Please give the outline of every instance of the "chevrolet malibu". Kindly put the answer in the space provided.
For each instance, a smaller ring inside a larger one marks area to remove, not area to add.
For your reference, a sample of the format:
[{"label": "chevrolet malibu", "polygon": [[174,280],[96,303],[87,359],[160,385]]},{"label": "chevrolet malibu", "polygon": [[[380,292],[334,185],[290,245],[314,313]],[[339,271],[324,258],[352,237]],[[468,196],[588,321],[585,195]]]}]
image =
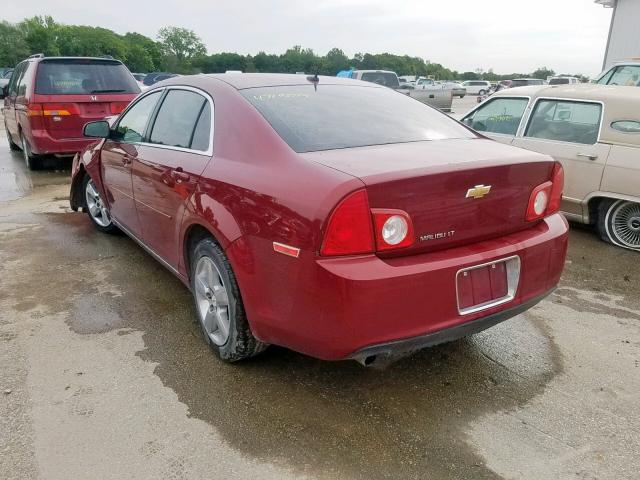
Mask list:
[{"label": "chevrolet malibu", "polygon": [[172,272],[193,292],[195,309],[206,341],[224,361],[247,359],[273,343],[323,359],[355,359],[367,365],[477,332],[529,309],[554,289],[562,273],[567,245],[567,223],[558,212],[563,186],[563,169],[550,157],[490,141],[436,110],[395,91],[368,82],[330,77],[265,74],[227,74],[180,77],[161,82],[137,98],[116,120],[87,123],[84,134],[97,140],[74,158],[71,207],[84,210],[97,229],[106,233],[123,231]]}]

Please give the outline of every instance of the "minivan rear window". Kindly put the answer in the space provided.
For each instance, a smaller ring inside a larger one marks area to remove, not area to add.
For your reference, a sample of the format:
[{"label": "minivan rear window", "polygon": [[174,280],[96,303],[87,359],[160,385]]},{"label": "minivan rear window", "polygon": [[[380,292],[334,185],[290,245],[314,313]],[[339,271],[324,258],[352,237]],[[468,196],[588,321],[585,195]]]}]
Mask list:
[{"label": "minivan rear window", "polygon": [[108,93],[119,93],[138,94],[140,90],[135,80],[124,65],[118,62],[82,59],[64,59],[66,60],[43,61],[38,64],[35,93],[47,95],[95,94]]},{"label": "minivan rear window", "polygon": [[405,95],[390,89],[371,86],[324,85],[320,84],[243,89],[239,91],[265,118],[289,146],[297,153],[343,148],[457,138],[476,138],[473,133],[444,114]]}]

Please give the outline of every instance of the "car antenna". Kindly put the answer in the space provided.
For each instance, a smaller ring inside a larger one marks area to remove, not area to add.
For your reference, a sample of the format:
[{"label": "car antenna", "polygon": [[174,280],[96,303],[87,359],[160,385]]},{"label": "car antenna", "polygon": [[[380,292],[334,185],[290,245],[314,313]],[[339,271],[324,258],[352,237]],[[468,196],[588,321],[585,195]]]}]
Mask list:
[{"label": "car antenna", "polygon": [[317,72],[312,76],[310,75],[306,77],[308,81],[312,82],[314,84],[314,88],[317,92],[317,86],[320,80]]}]

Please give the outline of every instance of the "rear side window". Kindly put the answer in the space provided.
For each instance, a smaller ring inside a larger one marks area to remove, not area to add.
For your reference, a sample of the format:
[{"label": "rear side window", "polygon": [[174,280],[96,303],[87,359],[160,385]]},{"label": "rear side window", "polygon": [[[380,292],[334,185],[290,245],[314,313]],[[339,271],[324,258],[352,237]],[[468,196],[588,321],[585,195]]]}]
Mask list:
[{"label": "rear side window", "polygon": [[116,129],[116,138],[125,142],[138,142],[142,141],[145,128],[153,111],[156,104],[161,96],[161,92],[159,91],[150,94],[142,98],[133,105],[121,118]]},{"label": "rear side window", "polygon": [[464,119],[463,123],[480,132],[494,133],[515,136],[529,100],[525,98],[497,98],[491,100],[476,110],[469,116]]},{"label": "rear side window", "polygon": [[209,102],[206,101],[197,123],[193,134],[193,138],[191,144],[191,149],[202,151],[207,151],[211,140],[211,110]]},{"label": "rear side window", "polygon": [[[175,89],[168,92],[160,108],[155,121],[149,141],[152,143],[183,148],[190,148],[196,124],[200,117],[205,104],[208,101],[201,95],[192,91]],[[200,138],[199,142],[203,142]]]},{"label": "rear side window", "polygon": [[580,102],[551,100],[538,100],[530,119],[524,136],[529,137],[583,144],[596,144],[598,137],[602,108],[600,104]]},{"label": "rear side window", "polygon": [[113,93],[127,93],[138,94],[140,90],[135,80],[123,64],[111,61],[75,59],[67,60],[43,61],[38,64],[35,90],[37,94],[56,95]]},{"label": "rear side window", "polygon": [[570,83],[570,80],[567,78],[553,78],[549,80],[549,85],[553,85],[568,84]]},{"label": "rear side window", "polygon": [[622,120],[620,121],[616,121],[611,124],[611,128],[624,133],[631,133],[640,134],[640,121],[630,120]]},{"label": "rear side window", "polygon": [[473,134],[446,115],[407,96],[387,88],[339,85],[319,85],[306,85],[244,89],[239,91],[265,118],[289,146],[297,153],[343,148],[457,138],[477,138]]}]

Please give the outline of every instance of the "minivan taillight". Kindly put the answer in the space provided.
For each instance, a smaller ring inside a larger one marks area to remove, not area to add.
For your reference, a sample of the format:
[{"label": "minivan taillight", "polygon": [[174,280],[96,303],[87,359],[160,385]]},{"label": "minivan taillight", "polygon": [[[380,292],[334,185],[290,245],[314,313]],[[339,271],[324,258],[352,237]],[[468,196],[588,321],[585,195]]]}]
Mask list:
[{"label": "minivan taillight", "polygon": [[324,256],[347,255],[373,253],[374,249],[374,240],[368,198],[366,190],[362,189],[347,196],[336,206],[329,219],[320,252]]},{"label": "minivan taillight", "polygon": [[556,162],[553,169],[551,180],[543,183],[534,188],[530,196],[525,217],[525,221],[534,221],[550,215],[559,211],[561,202],[564,183],[564,173],[563,168],[560,163]]},{"label": "minivan taillight", "polygon": [[76,105],[71,103],[51,103],[47,104],[43,104],[42,108],[42,112],[43,116],[63,116],[78,115],[79,111]]}]

